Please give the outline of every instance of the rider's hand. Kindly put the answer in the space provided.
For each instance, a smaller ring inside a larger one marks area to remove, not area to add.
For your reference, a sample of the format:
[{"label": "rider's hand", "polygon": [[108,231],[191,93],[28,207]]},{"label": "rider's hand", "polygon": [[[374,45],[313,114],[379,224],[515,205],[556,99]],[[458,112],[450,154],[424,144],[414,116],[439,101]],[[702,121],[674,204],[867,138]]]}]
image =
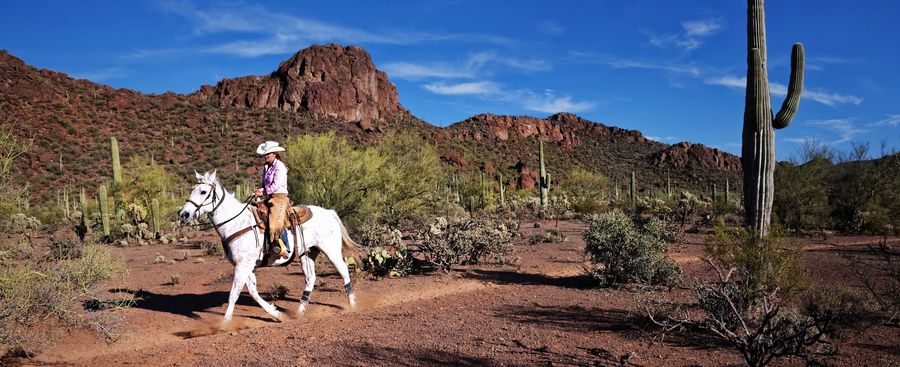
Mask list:
[{"label": "rider's hand", "polygon": [[254,195],[258,197],[263,196],[263,189],[261,188],[257,188],[255,192],[254,191]]}]

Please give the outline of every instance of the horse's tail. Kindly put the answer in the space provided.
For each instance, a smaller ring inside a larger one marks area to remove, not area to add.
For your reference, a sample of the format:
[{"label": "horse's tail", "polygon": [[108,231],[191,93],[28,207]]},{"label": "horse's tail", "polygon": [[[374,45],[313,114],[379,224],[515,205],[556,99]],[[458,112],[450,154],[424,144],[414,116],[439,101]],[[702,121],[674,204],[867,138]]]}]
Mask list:
[{"label": "horse's tail", "polygon": [[357,243],[350,237],[346,228],[343,224],[339,216],[335,211],[331,210],[331,213],[337,222],[339,226],[341,231],[342,241],[342,250],[345,256],[350,256],[354,258],[356,264],[360,264],[360,256],[363,252],[362,247]]}]

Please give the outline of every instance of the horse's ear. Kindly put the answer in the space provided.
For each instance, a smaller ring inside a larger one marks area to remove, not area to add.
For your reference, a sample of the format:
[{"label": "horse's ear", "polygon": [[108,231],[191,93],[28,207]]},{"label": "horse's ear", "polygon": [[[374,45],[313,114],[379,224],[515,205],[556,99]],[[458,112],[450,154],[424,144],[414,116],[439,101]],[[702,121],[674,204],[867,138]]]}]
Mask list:
[{"label": "horse's ear", "polygon": [[195,171],[195,175],[198,182],[203,182],[204,178],[204,176],[196,172],[196,169]]},{"label": "horse's ear", "polygon": [[217,182],[217,170],[215,170],[211,173],[209,173],[208,180],[209,183],[213,183]]}]

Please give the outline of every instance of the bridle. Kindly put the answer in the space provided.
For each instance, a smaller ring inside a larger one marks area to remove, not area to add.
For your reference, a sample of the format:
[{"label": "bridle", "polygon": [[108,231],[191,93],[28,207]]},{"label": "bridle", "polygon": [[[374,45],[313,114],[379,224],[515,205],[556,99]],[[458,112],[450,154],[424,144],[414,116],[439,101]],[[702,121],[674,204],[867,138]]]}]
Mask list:
[{"label": "bridle", "polygon": [[[217,191],[217,184],[201,183],[199,185],[208,185],[212,188],[200,204],[199,204],[188,198],[185,204],[189,203],[195,206],[194,215],[196,217],[201,208],[208,205],[213,205],[212,210],[207,213],[209,224],[202,223],[195,225],[190,225],[202,230],[213,229],[217,229],[240,216],[249,206],[254,196],[250,195],[245,201],[245,206],[232,217],[220,223],[216,224],[213,220],[213,216],[216,210],[224,203],[226,193],[224,188],[221,189],[223,193],[220,201]],[[208,204],[207,202],[211,197],[211,200]]]}]

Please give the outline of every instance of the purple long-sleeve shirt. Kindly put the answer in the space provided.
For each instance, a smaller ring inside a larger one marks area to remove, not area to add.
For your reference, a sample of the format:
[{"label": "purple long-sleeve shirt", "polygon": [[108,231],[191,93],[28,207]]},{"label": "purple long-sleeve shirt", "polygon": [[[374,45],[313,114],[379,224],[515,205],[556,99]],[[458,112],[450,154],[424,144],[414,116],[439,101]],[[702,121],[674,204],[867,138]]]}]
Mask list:
[{"label": "purple long-sleeve shirt", "polygon": [[287,177],[287,168],[280,160],[276,159],[272,165],[266,165],[262,181],[263,194],[267,196],[277,193],[281,193],[288,194]]}]

